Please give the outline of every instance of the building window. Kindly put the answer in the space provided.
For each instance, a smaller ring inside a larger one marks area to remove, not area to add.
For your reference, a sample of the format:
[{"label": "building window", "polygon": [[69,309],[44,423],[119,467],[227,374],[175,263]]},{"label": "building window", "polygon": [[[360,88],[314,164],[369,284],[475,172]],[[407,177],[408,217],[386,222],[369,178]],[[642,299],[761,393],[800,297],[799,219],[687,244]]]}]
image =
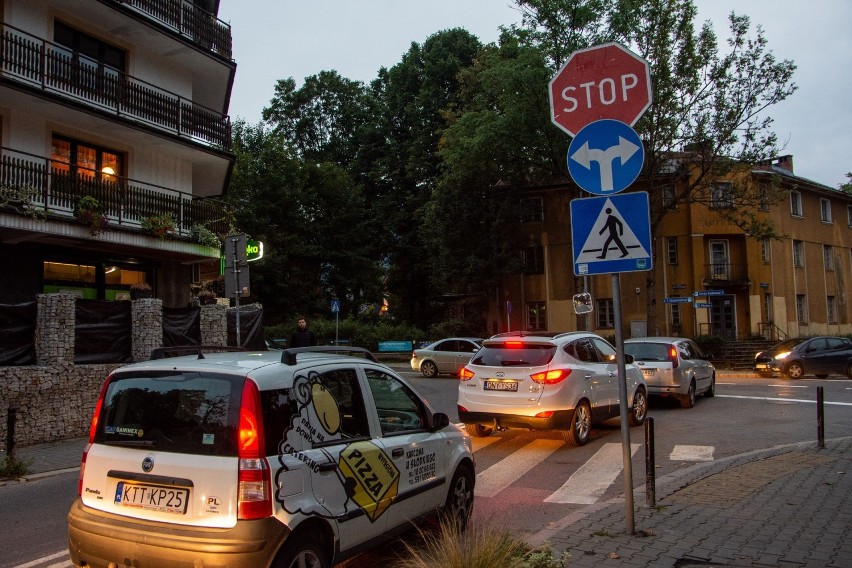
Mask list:
[{"label": "building window", "polygon": [[831,207],[831,203],[828,199],[820,198],[820,217],[822,222],[827,223],[832,223]]},{"label": "building window", "polygon": [[796,294],[796,303],[797,319],[798,323],[802,324],[806,324],[808,321],[808,315],[806,297],[804,294]]},{"label": "building window", "polygon": [[675,191],[674,185],[665,185],[662,189],[662,193],[663,203],[664,207],[676,208],[676,204]]},{"label": "building window", "polygon": [[764,309],[765,321],[771,323],[773,320],[772,299],[772,295],[769,293],[764,293]]},{"label": "building window", "polygon": [[677,237],[667,237],[667,248],[668,264],[673,265],[678,264],[678,241]]},{"label": "building window", "polygon": [[793,263],[794,267],[804,267],[804,262],[805,258],[804,253],[804,245],[803,241],[798,240],[794,240],[792,244],[793,244]]},{"label": "building window", "polygon": [[519,206],[519,221],[522,223],[539,222],[543,222],[543,199],[540,197],[530,197],[528,198],[521,199]]},{"label": "building window", "polygon": [[49,55],[50,73],[54,81],[64,82],[83,93],[115,96],[121,81],[121,75],[125,70],[126,56],[123,50],[109,44],[57,21],[54,25],[54,40],[57,45]]},{"label": "building window", "polygon": [[852,227],[852,205],[847,205],[847,223],[849,227]]},{"label": "building window", "polygon": [[834,296],[827,296],[827,322],[830,324],[837,324],[836,307],[836,302]]},{"label": "building window", "polygon": [[610,299],[600,299],[596,300],[597,310],[597,329],[614,328],[614,306],[613,299],[609,298]]},{"label": "building window", "polygon": [[100,263],[95,265],[53,260],[43,261],[43,285],[42,289],[44,293],[67,293],[82,298],[91,299],[130,300],[130,286],[139,283],[152,283],[152,275],[147,271],[134,268]]},{"label": "building window", "polygon": [[671,304],[671,315],[672,333],[679,334],[683,331],[681,330],[682,322],[680,304],[674,303],[676,304]]},{"label": "building window", "polygon": [[769,263],[771,259],[771,241],[767,238],[763,238],[761,241],[761,260],[765,263]]},{"label": "building window", "polygon": [[115,179],[124,175],[123,168],[123,155],[118,152],[73,139],[54,135],[52,141],[52,170],[54,174],[74,176],[87,179],[97,179],[107,181],[115,181]]},{"label": "building window", "polygon": [[834,271],[834,261],[833,246],[829,245],[823,245],[823,252],[825,271]]},{"label": "building window", "polygon": [[528,330],[547,330],[546,306],[545,302],[529,302],[527,305],[527,310]]},{"label": "building window", "polygon": [[796,191],[791,191],[790,195],[791,215],[795,217],[803,217],[802,203],[801,196],[800,192]]},{"label": "building window", "polygon": [[722,208],[732,208],[734,205],[732,189],[731,183],[727,182],[722,183],[714,183],[711,192],[711,208],[717,209]]},{"label": "building window", "polygon": [[769,210],[769,188],[765,185],[761,184],[758,189],[758,194],[759,210]]},{"label": "building window", "polygon": [[524,273],[528,275],[540,274],[544,274],[544,259],[543,248],[541,245],[528,247],[523,251],[524,261]]}]

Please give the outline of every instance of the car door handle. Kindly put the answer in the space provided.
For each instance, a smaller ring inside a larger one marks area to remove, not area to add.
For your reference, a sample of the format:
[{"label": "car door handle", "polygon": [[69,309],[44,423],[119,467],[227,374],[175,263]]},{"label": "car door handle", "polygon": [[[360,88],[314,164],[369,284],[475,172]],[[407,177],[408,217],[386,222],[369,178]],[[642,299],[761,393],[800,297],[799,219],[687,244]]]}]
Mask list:
[{"label": "car door handle", "polygon": [[585,375],[584,379],[588,380],[592,379],[593,375]]},{"label": "car door handle", "polygon": [[328,463],[317,464],[317,472],[324,472],[335,471],[338,465],[334,462],[326,462]]},{"label": "car door handle", "polygon": [[394,459],[403,457],[404,453],[404,449],[400,448],[397,448],[392,450],[392,456]]}]

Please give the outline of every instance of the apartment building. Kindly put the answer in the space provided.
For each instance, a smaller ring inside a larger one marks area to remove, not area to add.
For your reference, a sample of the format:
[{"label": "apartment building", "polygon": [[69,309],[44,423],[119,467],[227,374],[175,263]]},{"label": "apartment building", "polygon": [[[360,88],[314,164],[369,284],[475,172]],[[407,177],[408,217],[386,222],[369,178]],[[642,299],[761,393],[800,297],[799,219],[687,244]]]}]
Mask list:
[{"label": "apartment building", "polygon": [[234,163],[228,109],[236,66],[231,57],[231,27],[217,19],[219,0],[0,0],[0,263],[0,303],[32,300],[37,293],[65,291],[81,297],[110,300],[127,298],[132,284],[146,282],[166,306],[185,306],[190,300],[190,283],[218,273],[219,248],[198,235],[228,232],[228,213],[217,197],[224,193]]},{"label": "apartment building", "polygon": [[[773,339],[790,336],[852,333],[852,307],[845,297],[852,278],[852,194],[794,175],[791,155],[743,168],[731,178],[712,183],[707,201],[680,206],[667,214],[652,237],[653,268],[649,271],[626,272],[619,275],[620,303],[613,297],[612,275],[574,276],[569,203],[580,193],[574,185],[566,184],[524,189],[518,233],[524,265],[522,273],[507,276],[489,302],[487,318],[490,333],[511,329],[560,330],[589,329],[607,337],[615,334],[615,308],[620,309],[624,338],[649,335],[698,336],[712,334],[735,340],[758,336]],[[779,238],[761,239],[748,236],[723,213],[734,205],[733,182],[747,179],[756,196],[755,216],[774,225]],[[592,294],[593,312],[587,316],[574,315],[572,296],[585,290]],[[652,199],[669,199],[684,180],[673,176],[670,184],[661,183]],[[656,321],[649,328],[649,305]]]}]

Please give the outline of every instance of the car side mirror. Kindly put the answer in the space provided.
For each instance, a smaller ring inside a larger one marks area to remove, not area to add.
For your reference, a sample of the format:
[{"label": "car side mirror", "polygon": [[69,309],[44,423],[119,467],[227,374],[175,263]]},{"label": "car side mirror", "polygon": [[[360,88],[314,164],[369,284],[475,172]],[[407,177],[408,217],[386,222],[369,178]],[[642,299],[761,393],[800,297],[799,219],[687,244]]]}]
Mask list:
[{"label": "car side mirror", "polygon": [[446,427],[450,424],[449,416],[445,413],[441,412],[437,412],[431,416],[431,422],[430,431],[435,432],[441,430]]},{"label": "car side mirror", "polygon": [[628,364],[634,363],[635,359],[635,357],[631,354],[629,354],[625,353],[624,357],[625,359],[625,363]]}]

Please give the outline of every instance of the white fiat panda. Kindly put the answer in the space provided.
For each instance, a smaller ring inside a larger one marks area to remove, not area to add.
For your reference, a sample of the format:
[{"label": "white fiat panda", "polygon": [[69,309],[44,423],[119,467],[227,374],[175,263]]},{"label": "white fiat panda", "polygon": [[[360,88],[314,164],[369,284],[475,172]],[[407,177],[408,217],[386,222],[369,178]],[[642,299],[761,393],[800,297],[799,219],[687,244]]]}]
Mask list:
[{"label": "white fiat panda", "polygon": [[441,513],[452,515],[455,522],[466,523],[472,509],[475,474],[470,438],[438,413],[393,371],[369,358],[331,353],[321,347],[268,352],[234,352],[160,359],[119,368],[107,378],[93,416],[89,442],[83,453],[77,498],[68,515],[70,557],[75,567],[100,568],[131,566],[138,568],[205,567],[326,567],[410,527],[412,521]]}]

